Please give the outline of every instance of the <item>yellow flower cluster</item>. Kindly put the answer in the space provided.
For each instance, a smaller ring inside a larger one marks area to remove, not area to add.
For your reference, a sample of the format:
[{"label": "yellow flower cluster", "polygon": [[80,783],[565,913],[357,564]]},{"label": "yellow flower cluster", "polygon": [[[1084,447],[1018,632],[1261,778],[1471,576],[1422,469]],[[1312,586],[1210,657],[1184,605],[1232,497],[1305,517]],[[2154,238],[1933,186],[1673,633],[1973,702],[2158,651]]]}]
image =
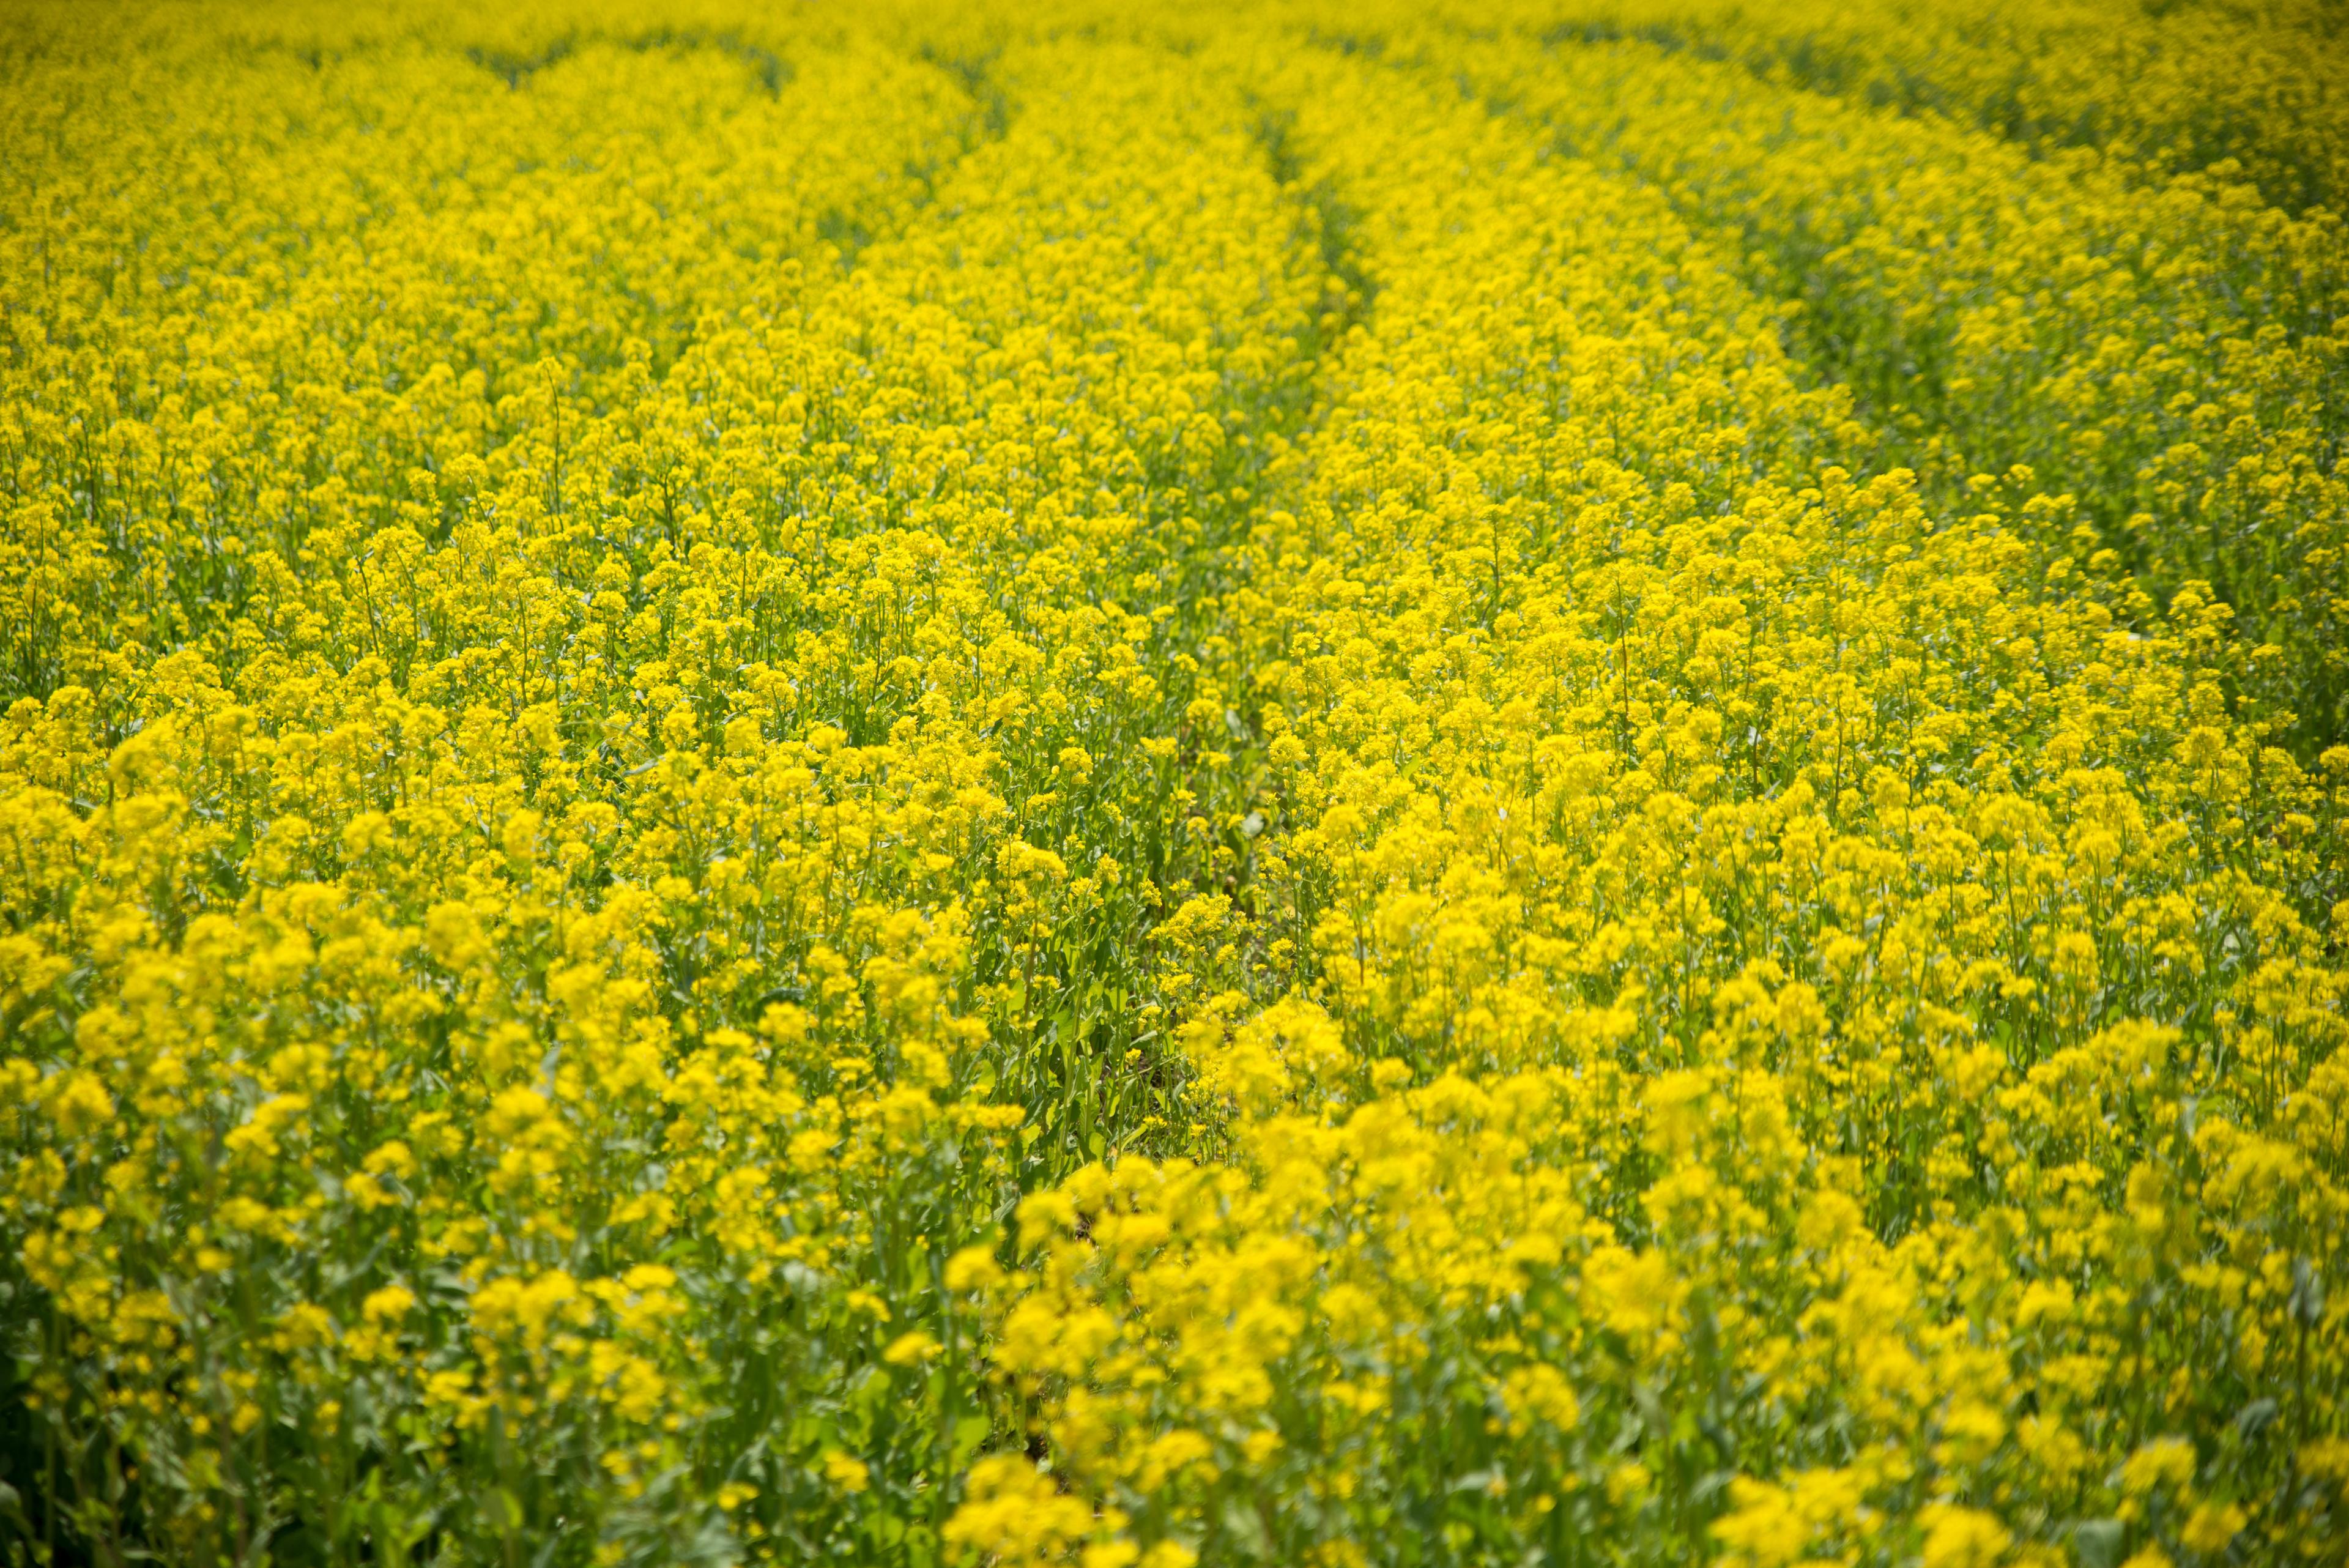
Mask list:
[{"label": "yellow flower cluster", "polygon": [[[2336,1560],[2349,1545],[2349,610],[2347,235],[2313,10],[1748,6],[1363,5],[761,8],[724,0],[375,7],[286,4],[10,17],[0,286],[0,1547],[11,1562],[1227,1563],[2191,1564]],[[2229,50],[2247,65],[2199,107],[2185,85]]]},{"label": "yellow flower cluster", "polygon": [[1937,502],[1961,508],[1973,475],[2030,471],[2020,489],[2072,500],[2033,524],[2085,563],[2108,547],[2163,601],[2189,582],[2205,582],[2237,612],[2249,660],[2234,680],[2306,737],[2338,737],[2349,721],[2349,498],[2335,464],[2349,371],[2349,243],[2339,219],[2321,209],[2293,219],[2233,181],[2199,174],[2153,182],[2124,160],[2077,153],[2049,161],[1938,119],[1895,119],[1640,42],[1542,52],[1488,43],[1433,51],[1490,102],[1511,107],[1581,154],[1623,166],[1669,193],[1678,213],[1744,260],[1748,285],[1789,306],[1791,335],[1814,369],[1847,385],[1882,434],[1877,462],[1911,466]]},{"label": "yellow flower cluster", "polygon": [[[1857,479],[1827,460],[1868,445],[1840,387],[1803,388],[1757,300],[1661,191],[1567,159],[1418,73],[1323,59],[1272,73],[1313,178],[1358,203],[1357,263],[1379,292],[1326,372],[1328,413],[1285,457],[1282,501],[1252,533],[1235,665],[1266,715],[1257,919],[1293,945],[1305,994],[1258,1011],[1237,992],[1195,1013],[1185,1052],[1234,1116],[1222,1168],[1096,1168],[1021,1209],[1031,1272],[1006,1293],[999,1355],[1042,1406],[1054,1455],[1139,1544],[1173,1540],[1208,1557],[1357,1562],[1395,1530],[1454,1556],[1982,1563],[2335,1547],[2339,1316],[2322,1291],[2343,1234],[2338,788],[2231,713],[2221,606],[2187,587],[2166,607],[2076,562],[1992,479],[1971,514],[1926,506],[1904,472]],[[2186,1466],[2164,1486],[2135,1485],[2122,1462],[2168,1441]]]},{"label": "yellow flower cluster", "polygon": [[2251,179],[2269,202],[2292,211],[2349,202],[2349,109],[2334,85],[2341,67],[2341,18],[2323,0],[2259,0],[2117,6],[2102,0],[1928,0],[1920,5],[1848,0],[1501,0],[1501,6],[1446,5],[1450,14],[1483,26],[1503,16],[1555,38],[1589,43],[1634,38],[1706,57],[1730,59],[1760,76],[1902,115],[1928,113],[1983,129],[2034,152],[2086,147],[2113,153],[2160,176],[2225,165]]}]

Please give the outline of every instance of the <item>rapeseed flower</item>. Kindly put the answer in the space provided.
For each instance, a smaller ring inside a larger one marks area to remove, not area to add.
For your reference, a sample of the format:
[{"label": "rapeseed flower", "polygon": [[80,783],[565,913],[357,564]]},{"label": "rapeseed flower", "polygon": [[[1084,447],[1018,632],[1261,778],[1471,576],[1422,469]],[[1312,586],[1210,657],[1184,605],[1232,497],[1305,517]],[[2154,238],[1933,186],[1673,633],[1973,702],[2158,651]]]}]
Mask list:
[{"label": "rapeseed flower", "polygon": [[1133,1568],[1267,1561],[2021,1564],[2333,1560],[2344,1537],[2349,931],[2342,163],[2323,18],[2304,8],[1712,5],[1680,0],[762,10],[725,0],[540,0],[492,16],[418,1],[12,16],[0,274],[0,1316],[6,1551],[32,1561],[1051,1563]]}]

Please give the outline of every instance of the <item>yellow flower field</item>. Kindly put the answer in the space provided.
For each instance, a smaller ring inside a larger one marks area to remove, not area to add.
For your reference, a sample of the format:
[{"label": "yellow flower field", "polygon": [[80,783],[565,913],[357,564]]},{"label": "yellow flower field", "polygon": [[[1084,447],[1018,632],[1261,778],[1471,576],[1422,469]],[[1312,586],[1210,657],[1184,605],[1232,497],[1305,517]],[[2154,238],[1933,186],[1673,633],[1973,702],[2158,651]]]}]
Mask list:
[{"label": "yellow flower field", "polygon": [[2349,36],[2323,1],[1319,0],[842,5],[720,0],[41,0],[0,16],[0,1556],[8,1564],[1395,1564],[2182,1568],[2349,1561]]}]

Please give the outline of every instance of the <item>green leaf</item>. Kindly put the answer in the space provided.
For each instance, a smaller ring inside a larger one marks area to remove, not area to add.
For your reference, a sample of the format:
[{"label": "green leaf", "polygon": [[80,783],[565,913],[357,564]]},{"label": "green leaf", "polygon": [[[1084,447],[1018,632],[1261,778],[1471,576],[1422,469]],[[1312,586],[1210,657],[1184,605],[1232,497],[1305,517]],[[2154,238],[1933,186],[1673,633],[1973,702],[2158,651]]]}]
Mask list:
[{"label": "green leaf", "polygon": [[2126,1526],[2119,1520],[2105,1519],[2080,1523],[2074,1532],[2074,1543],[2083,1568],[2116,1568],[2121,1561],[2126,1536]]}]

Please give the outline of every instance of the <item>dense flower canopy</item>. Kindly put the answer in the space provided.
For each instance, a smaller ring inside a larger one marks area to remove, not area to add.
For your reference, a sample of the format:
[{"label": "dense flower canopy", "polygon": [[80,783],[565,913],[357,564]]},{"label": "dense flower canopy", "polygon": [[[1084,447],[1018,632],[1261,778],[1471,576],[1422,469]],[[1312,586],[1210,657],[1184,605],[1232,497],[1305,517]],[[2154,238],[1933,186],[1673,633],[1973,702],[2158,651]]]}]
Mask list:
[{"label": "dense flower canopy", "polygon": [[74,0],[0,17],[0,1551],[10,1563],[1201,1564],[2204,1564],[2340,1560],[2349,1541],[2349,57],[2328,5],[1586,0],[783,6],[730,0],[99,5]]}]

